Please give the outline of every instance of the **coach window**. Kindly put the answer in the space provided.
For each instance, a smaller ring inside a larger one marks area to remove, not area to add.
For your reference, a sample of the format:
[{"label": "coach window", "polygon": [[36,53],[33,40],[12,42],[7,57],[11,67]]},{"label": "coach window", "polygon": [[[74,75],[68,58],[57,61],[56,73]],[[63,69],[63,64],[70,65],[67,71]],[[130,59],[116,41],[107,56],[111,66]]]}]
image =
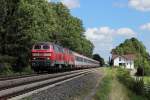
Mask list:
[{"label": "coach window", "polygon": [[77,57],[75,57],[77,61],[79,61],[79,57],[75,56]]},{"label": "coach window", "polygon": [[79,61],[81,60],[80,57],[76,56],[76,60]]},{"label": "coach window", "polygon": [[80,57],[80,61],[83,62],[83,58]]}]

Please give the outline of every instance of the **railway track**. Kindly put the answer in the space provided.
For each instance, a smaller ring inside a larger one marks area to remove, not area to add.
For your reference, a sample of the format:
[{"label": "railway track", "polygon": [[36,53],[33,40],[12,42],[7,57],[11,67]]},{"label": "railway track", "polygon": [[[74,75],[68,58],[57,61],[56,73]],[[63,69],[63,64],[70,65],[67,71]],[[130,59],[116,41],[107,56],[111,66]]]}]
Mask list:
[{"label": "railway track", "polygon": [[63,83],[67,81],[71,80],[75,78],[80,77],[91,72],[94,69],[86,69],[82,70],[79,70],[68,72],[52,74],[37,75],[33,76],[29,77],[31,76],[23,77],[15,78],[4,80],[0,80],[0,100],[8,100],[6,99],[13,100],[20,99],[28,96],[32,94],[33,93],[41,91],[45,89],[47,89]]},{"label": "railway track", "polygon": [[34,76],[40,75],[38,74],[32,73],[34,74],[28,74],[20,75],[8,76],[0,76],[0,81],[3,81],[13,79],[21,78]]}]

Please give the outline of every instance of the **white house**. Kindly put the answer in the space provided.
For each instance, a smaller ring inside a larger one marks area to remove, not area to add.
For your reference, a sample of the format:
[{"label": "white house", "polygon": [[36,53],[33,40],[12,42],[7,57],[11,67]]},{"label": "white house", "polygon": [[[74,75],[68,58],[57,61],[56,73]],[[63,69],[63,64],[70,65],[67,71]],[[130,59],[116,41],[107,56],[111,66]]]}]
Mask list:
[{"label": "white house", "polygon": [[134,55],[133,54],[123,55],[117,55],[113,54],[112,56],[113,64],[114,66],[118,66],[119,68],[119,66],[123,67],[127,69],[134,69]]}]

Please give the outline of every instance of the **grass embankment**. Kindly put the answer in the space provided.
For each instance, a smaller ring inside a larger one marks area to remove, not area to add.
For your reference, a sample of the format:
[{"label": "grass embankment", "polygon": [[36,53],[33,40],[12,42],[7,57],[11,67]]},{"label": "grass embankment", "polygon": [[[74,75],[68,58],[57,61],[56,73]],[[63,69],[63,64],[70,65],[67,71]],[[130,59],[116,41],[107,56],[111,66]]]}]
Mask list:
[{"label": "grass embankment", "polygon": [[146,99],[142,97],[137,95],[130,90],[125,86],[123,85],[125,84],[120,83],[120,80],[119,82],[116,76],[116,71],[117,73],[116,69],[106,68],[105,71],[106,75],[105,73],[105,77],[104,77],[99,85],[98,90],[97,88],[97,92],[94,98],[94,100],[146,100]]}]

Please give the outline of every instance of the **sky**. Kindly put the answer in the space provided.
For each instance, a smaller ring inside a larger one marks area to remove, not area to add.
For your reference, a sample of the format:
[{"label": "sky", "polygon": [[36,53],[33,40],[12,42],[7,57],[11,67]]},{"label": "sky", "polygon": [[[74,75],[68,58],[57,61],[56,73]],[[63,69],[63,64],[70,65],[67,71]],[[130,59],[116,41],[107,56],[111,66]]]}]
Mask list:
[{"label": "sky", "polygon": [[69,8],[72,15],[77,17],[81,19],[83,22],[84,27],[86,31],[84,33],[87,39],[91,40],[95,47],[94,49],[94,53],[97,53],[101,55],[106,61],[109,58],[111,50],[117,46],[121,43],[125,41],[125,39],[130,39],[131,37],[135,37],[142,41],[143,43],[146,47],[148,52],[150,52],[150,0],[58,0],[56,1],[60,1]]}]

